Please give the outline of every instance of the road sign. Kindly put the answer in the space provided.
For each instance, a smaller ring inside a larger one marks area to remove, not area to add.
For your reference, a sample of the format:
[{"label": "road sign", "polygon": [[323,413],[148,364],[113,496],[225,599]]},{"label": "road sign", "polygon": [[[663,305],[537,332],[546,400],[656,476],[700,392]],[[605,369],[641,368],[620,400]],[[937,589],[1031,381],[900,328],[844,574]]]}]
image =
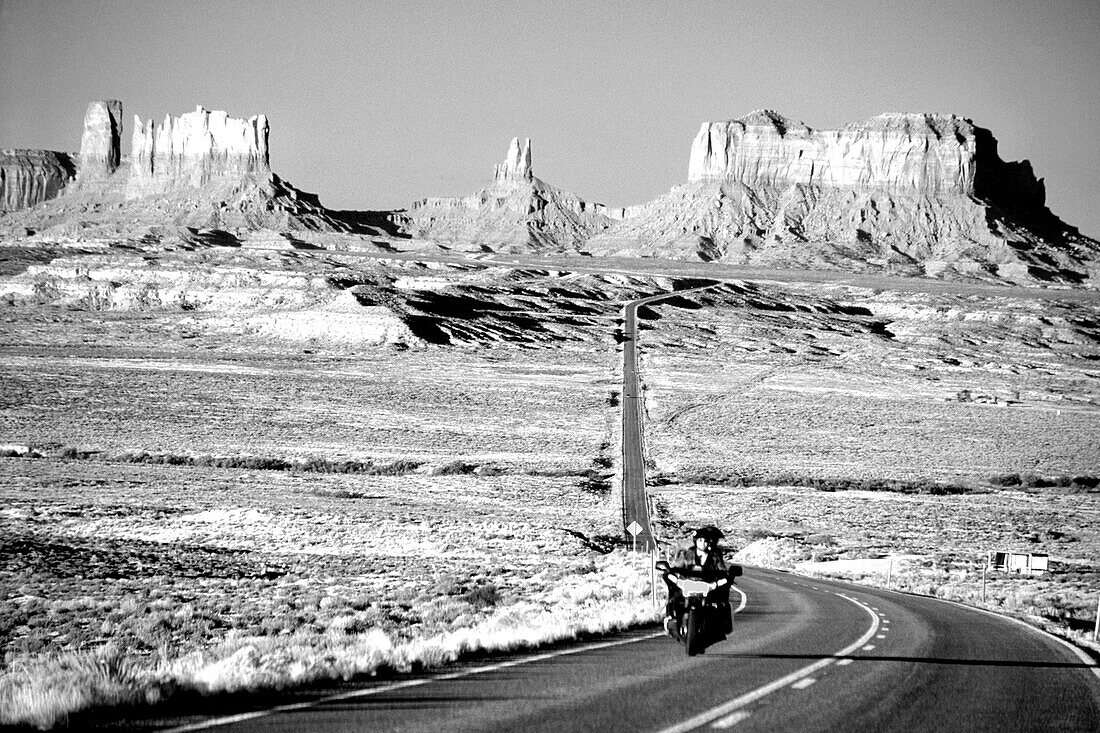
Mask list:
[{"label": "road sign", "polygon": [[635,538],[643,531],[643,527],[636,521],[632,521],[626,528],[629,533]]}]

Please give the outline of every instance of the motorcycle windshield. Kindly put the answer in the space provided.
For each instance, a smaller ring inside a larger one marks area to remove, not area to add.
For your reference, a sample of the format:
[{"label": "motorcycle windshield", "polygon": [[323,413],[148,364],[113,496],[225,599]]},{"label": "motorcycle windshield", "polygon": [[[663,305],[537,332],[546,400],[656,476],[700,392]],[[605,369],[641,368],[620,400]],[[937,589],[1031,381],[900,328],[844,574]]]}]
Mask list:
[{"label": "motorcycle windshield", "polygon": [[707,582],[689,578],[681,578],[676,581],[684,595],[706,595],[712,588],[712,584]]}]

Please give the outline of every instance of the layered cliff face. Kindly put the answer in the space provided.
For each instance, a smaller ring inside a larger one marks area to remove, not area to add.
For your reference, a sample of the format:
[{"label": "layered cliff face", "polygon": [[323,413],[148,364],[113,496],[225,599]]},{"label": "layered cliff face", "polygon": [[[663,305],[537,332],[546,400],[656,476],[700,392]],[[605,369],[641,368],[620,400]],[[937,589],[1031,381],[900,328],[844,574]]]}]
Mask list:
[{"label": "layered cliff face", "polygon": [[401,219],[402,226],[411,236],[432,240],[462,249],[549,250],[574,249],[594,233],[607,228],[613,222],[606,207],[585,201],[575,194],[561,190],[535,177],[532,172],[531,144],[529,139],[521,145],[517,137],[510,144],[505,161],[495,167],[493,184],[469,196],[458,198],[428,198],[414,203]]},{"label": "layered cliff face", "polygon": [[1001,161],[992,133],[954,115],[884,115],[833,130],[818,131],[773,112],[759,111],[736,120],[703,124],[691,147],[687,181],[585,245],[593,253],[715,259],[753,265],[879,269],[908,274],[953,274],[1081,282],[1096,268],[1097,245],[1053,216],[1045,207],[1045,189],[1027,164]]},{"label": "layered cliff face", "polygon": [[238,179],[250,176],[267,176],[270,172],[268,148],[269,125],[266,116],[258,115],[245,119],[231,119],[225,111],[208,111],[200,106],[194,111],[175,118],[168,115],[159,127],[150,120],[145,124],[135,115],[127,197],[134,198],[185,188],[200,188],[220,178]]},{"label": "layered cliff face", "polygon": [[769,111],[756,112],[737,120],[703,124],[691,147],[688,181],[733,180],[753,188],[798,186],[880,188],[905,192],[974,194],[974,162],[977,146],[973,123],[950,115],[884,115],[834,131],[818,131]]},{"label": "layered cliff face", "polygon": [[64,153],[42,150],[0,150],[0,214],[25,209],[57,196],[75,175],[76,167],[71,156]]}]

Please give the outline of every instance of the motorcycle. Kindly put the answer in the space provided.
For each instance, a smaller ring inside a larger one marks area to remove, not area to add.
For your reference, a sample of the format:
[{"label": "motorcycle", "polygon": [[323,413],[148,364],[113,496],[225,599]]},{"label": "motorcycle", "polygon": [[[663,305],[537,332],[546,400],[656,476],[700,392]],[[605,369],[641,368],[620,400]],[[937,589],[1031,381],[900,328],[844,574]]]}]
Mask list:
[{"label": "motorcycle", "polygon": [[725,639],[730,625],[728,598],[728,591],[721,594],[720,589],[727,586],[743,573],[739,566],[732,566],[728,576],[715,579],[705,578],[703,573],[680,568],[673,570],[667,561],[657,561],[655,567],[671,583],[678,587],[682,596],[674,617],[677,640],[684,644],[687,655],[692,656],[703,653],[706,647]]}]

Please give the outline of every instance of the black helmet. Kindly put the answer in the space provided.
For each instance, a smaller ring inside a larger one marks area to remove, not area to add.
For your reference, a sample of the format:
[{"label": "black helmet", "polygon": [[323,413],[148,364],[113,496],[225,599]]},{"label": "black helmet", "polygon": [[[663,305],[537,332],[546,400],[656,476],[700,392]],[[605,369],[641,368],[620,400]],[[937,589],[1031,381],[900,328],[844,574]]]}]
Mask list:
[{"label": "black helmet", "polygon": [[703,538],[711,542],[716,543],[724,537],[724,533],[715,526],[709,525],[696,529],[693,535],[693,540]]}]

